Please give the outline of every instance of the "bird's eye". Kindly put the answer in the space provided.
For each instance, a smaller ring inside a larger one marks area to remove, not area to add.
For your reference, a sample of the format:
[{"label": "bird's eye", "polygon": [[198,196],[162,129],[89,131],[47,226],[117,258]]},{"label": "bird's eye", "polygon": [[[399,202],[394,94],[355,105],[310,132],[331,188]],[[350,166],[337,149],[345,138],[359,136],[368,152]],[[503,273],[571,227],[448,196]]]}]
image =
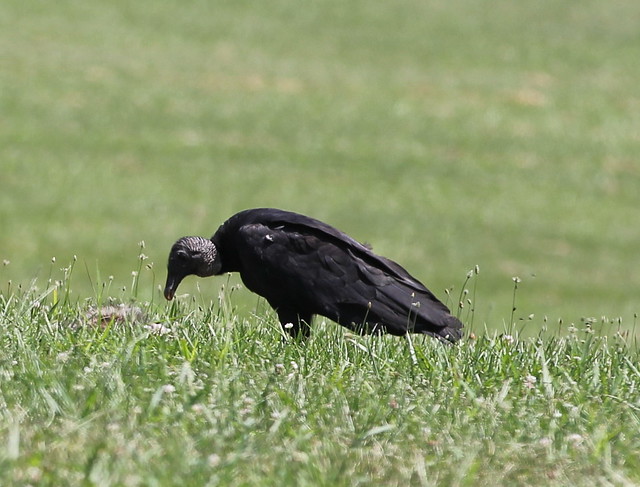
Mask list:
[{"label": "bird's eye", "polygon": [[185,261],[189,259],[189,253],[184,250],[179,250],[176,252],[176,256],[178,260]]}]

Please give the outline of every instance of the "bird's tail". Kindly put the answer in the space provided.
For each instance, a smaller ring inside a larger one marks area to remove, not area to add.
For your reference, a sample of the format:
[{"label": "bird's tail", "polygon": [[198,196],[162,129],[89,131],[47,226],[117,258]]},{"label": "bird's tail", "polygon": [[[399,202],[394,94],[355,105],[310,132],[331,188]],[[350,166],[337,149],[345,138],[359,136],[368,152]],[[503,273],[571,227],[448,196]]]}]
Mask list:
[{"label": "bird's tail", "polygon": [[444,326],[436,331],[430,331],[429,334],[442,341],[453,343],[457,342],[462,336],[463,323],[458,319],[452,315],[448,315],[442,320]]}]

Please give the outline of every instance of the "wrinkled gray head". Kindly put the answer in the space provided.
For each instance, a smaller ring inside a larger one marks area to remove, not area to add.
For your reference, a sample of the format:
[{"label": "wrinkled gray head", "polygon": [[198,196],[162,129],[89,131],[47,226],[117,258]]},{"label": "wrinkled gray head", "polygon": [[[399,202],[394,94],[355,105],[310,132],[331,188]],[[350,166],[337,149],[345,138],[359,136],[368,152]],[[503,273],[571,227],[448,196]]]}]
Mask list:
[{"label": "wrinkled gray head", "polygon": [[172,247],[168,261],[168,272],[164,295],[166,299],[171,300],[174,296],[176,290],[183,279],[189,275],[194,274],[200,277],[205,277],[213,275],[220,271],[221,265],[216,248],[212,241],[202,237],[192,236],[187,236],[179,239]]}]

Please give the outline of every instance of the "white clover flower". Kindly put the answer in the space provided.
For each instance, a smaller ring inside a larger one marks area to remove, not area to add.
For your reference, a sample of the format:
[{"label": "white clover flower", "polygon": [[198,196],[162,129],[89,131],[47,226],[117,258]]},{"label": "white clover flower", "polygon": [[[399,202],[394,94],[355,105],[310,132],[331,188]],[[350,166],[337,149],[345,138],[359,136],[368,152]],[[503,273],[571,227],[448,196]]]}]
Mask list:
[{"label": "white clover flower", "polygon": [[531,375],[527,375],[524,380],[524,386],[529,389],[531,389],[535,388],[535,385],[537,381],[536,377]]},{"label": "white clover flower", "polygon": [[70,353],[68,352],[61,352],[57,354],[56,359],[61,362],[65,362],[69,359],[70,355]]},{"label": "white clover flower", "polygon": [[256,404],[255,403],[254,399],[248,396],[245,396],[243,399],[243,404],[246,406],[250,406],[254,404]]},{"label": "white clover flower", "polygon": [[571,443],[572,443],[573,446],[577,446],[581,444],[582,443],[584,439],[582,435],[574,433],[567,436],[567,441]]},{"label": "white clover flower", "polygon": [[203,405],[198,403],[197,404],[193,404],[191,407],[191,409],[194,413],[198,413],[199,414],[203,412],[204,412],[205,409]]},{"label": "white clover flower", "polygon": [[283,328],[288,330],[293,328],[294,327],[293,323],[287,323],[283,326],[285,327]]},{"label": "white clover flower", "polygon": [[216,454],[212,454],[207,457],[207,461],[210,467],[215,467],[220,464],[221,460],[220,456]]}]

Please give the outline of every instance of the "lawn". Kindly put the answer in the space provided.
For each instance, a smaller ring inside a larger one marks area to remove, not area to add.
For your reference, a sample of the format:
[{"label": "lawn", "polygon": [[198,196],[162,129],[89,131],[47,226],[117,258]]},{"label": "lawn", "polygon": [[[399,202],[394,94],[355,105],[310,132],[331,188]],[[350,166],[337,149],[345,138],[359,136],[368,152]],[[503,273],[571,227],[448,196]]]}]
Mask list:
[{"label": "lawn", "polygon": [[[0,258],[11,263],[0,270],[0,281],[27,286],[33,277],[48,279],[51,257],[58,258],[53,277],[77,255],[80,269],[74,288],[79,298],[94,294],[90,281],[97,268],[121,286],[128,285],[140,242],[145,240],[157,281],[161,281],[168,247],[180,234],[210,235],[231,213],[253,206],[280,207],[320,217],[401,263],[440,295],[451,286],[458,290],[469,268],[481,266],[477,317],[491,328],[502,328],[510,311],[512,276],[523,278],[519,315],[572,322],[584,317],[621,317],[630,324],[636,311],[640,275],[634,260],[640,227],[631,223],[637,218],[640,167],[638,163],[640,46],[635,23],[640,7],[633,1],[589,2],[574,5],[545,1],[521,5],[497,1],[490,10],[475,2],[401,2],[393,8],[362,2],[321,1],[301,8],[296,2],[281,0],[262,5],[239,2],[94,2],[61,1],[53,8],[45,3],[8,0],[0,9],[0,51],[4,68],[0,72],[0,163],[3,169],[0,184]],[[221,283],[212,281],[206,289],[214,296]],[[240,294],[238,299],[254,306],[253,298]]]},{"label": "lawn", "polygon": [[177,303],[159,313],[158,307],[142,307],[126,320],[103,308],[104,326],[97,326],[96,308],[66,305],[62,294],[30,295],[1,300],[3,355],[0,360],[3,385],[0,400],[0,484],[5,485],[177,485],[297,485],[301,486],[408,485],[637,485],[640,480],[640,379],[638,349],[628,344],[623,332],[608,339],[597,334],[598,322],[558,335],[519,340],[518,334],[485,335],[448,347],[426,337],[362,337],[349,334],[330,323],[319,323],[309,342],[286,342],[272,314],[263,311],[248,319],[238,318],[229,299],[235,290],[227,288],[214,304],[204,308],[193,302]]},{"label": "lawn", "polygon": [[[3,484],[179,485],[182,478],[194,485],[238,483],[359,484],[525,484],[544,478],[550,484],[639,484],[637,458],[638,363],[635,342],[640,277],[637,256],[640,179],[640,68],[639,3],[631,0],[567,2],[458,2],[402,0],[391,4],[356,1],[187,2],[61,1],[54,3],[7,0],[0,7],[0,318],[2,401],[0,464]],[[402,264],[459,313],[477,338],[448,349],[417,339],[413,356],[408,340],[353,337],[321,319],[309,344],[283,344],[271,312],[234,277],[185,281],[178,305],[165,305],[160,292],[168,250],[175,239],[186,234],[210,235],[233,212],[256,206],[278,207],[319,217]],[[134,323],[94,329],[90,310],[110,302],[139,306],[145,314]],[[467,273],[478,266],[480,272],[464,285]],[[153,323],[171,331],[159,337]]]}]

